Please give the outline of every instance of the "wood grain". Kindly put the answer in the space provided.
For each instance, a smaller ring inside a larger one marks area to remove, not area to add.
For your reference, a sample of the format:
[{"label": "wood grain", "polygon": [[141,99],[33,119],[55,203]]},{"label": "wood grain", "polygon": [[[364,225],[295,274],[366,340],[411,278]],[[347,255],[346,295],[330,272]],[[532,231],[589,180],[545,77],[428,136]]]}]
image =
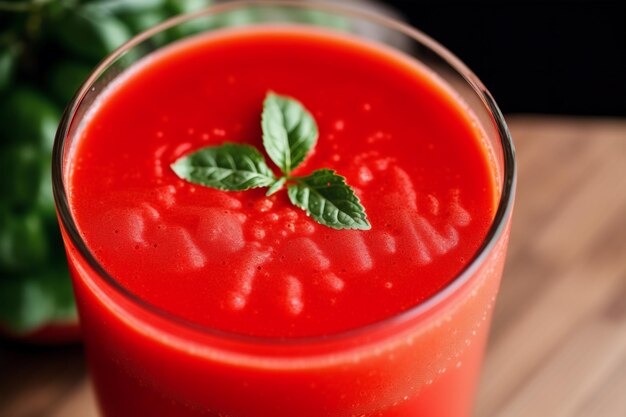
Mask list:
[{"label": "wood grain", "polygon": [[507,266],[495,314],[474,415],[488,417],[511,417],[534,416],[566,417],[583,416],[626,417],[626,397],[623,390],[626,373],[626,121],[523,117],[510,118],[510,125],[518,151],[519,185]]},{"label": "wood grain", "polygon": [[[626,417],[626,253],[626,120],[561,118],[529,116],[512,116],[508,118],[516,144],[519,166],[519,185],[507,266],[496,310],[475,409],[476,417],[515,417],[538,416],[563,417]],[[0,347],[0,417],[97,417],[93,396],[83,362],[83,352],[79,346],[50,349],[35,348],[4,342]]]}]

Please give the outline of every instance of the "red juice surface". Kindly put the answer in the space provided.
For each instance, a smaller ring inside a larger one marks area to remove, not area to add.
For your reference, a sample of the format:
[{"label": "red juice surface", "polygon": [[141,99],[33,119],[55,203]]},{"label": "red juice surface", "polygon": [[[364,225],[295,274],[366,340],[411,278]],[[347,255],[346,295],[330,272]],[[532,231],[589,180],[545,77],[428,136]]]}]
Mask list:
[{"label": "red juice surface", "polygon": [[[291,27],[228,30],[176,44],[149,57],[110,85],[83,120],[73,143],[66,172],[70,206],[81,236],[100,263],[121,286],[149,304],[210,331],[200,331],[147,309],[104,281],[64,235],[95,390],[103,417],[323,417],[455,417],[468,416],[502,269],[509,224],[477,264],[449,286],[480,248],[493,219],[499,193],[495,164],[481,128],[459,99],[421,64],[387,48],[329,32]],[[317,224],[289,203],[285,190],[267,198],[263,189],[235,193],[210,189],[180,180],[169,167],[173,161],[192,150],[229,141],[247,143],[262,149],[260,116],[267,91],[295,97],[313,113],[320,130],[316,149],[293,175],[305,175],[320,167],[335,169],[347,178],[366,208],[371,231],[339,231]],[[430,300],[399,320],[386,320]]]},{"label": "red juice surface", "polygon": [[[460,102],[427,71],[394,53],[343,38],[330,39],[320,32],[268,30],[253,32],[242,31],[189,41],[157,54],[114,85],[90,116],[81,133],[70,169],[70,204],[82,237],[102,265],[122,286],[149,303],[191,322],[225,331],[265,337],[296,337],[332,334],[376,322],[413,307],[433,295],[455,277],[479,249],[493,218],[497,200],[493,168],[479,128]],[[318,224],[289,202],[286,190],[265,198],[265,188],[233,193],[190,184],[177,177],[169,165],[179,157],[198,148],[227,141],[249,143],[262,150],[260,117],[264,98],[269,90],[296,98],[314,115],[319,127],[319,140],[312,155],[293,173],[305,175],[321,167],[336,169],[357,191],[373,229],[366,231],[338,231]]]}]

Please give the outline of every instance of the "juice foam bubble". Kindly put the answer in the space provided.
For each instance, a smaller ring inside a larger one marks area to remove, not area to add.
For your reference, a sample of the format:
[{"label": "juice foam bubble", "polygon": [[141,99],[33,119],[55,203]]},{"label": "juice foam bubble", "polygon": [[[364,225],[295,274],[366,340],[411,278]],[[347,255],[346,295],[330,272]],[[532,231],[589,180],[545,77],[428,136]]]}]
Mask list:
[{"label": "juice foam bubble", "polygon": [[224,255],[233,253],[242,250],[246,244],[240,219],[230,211],[217,208],[206,208],[203,212],[196,232],[197,240],[204,250],[209,250]]}]

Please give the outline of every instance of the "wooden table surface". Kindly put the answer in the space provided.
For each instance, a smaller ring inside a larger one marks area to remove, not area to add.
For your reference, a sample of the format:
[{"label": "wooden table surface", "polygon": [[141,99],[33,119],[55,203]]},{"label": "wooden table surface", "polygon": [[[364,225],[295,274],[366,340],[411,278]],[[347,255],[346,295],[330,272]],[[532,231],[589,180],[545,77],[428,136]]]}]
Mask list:
[{"label": "wooden table surface", "polygon": [[[475,411],[475,417],[626,417],[626,120],[512,116],[508,118],[516,144],[519,164],[519,185],[507,266],[496,310]],[[97,417],[80,346],[50,349],[35,348],[3,342],[0,346],[0,417]]]}]

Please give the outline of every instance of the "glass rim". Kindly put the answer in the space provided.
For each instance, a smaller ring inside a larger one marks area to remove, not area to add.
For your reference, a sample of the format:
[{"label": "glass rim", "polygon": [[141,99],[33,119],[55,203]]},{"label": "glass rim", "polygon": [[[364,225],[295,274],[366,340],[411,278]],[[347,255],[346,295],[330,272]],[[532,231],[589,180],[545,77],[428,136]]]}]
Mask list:
[{"label": "glass rim", "polygon": [[[410,25],[395,19],[346,5],[338,5],[324,1],[304,3],[292,0],[237,0],[223,4],[213,5],[196,12],[176,16],[166,20],[136,35],[115,50],[97,65],[66,107],[55,136],[52,157],[52,185],[57,212],[66,235],[90,268],[112,289],[132,304],[147,312],[183,328],[208,336],[224,340],[264,346],[298,346],[345,341],[409,322],[422,314],[434,309],[464,286],[485,261],[505,231],[512,212],[517,176],[514,145],[508,128],[501,112],[490,93],[474,73],[455,55],[432,38]],[[291,337],[272,337],[254,336],[205,326],[168,312],[138,296],[117,282],[97,260],[83,239],[73,218],[63,179],[63,168],[66,142],[72,122],[82,102],[94,83],[103,72],[127,51],[158,33],[180,24],[200,17],[218,14],[245,7],[279,7],[314,10],[362,19],[397,31],[425,46],[444,61],[465,80],[479,99],[492,120],[499,136],[503,162],[501,191],[497,209],[491,225],[480,246],[471,259],[448,283],[423,301],[406,310],[373,322],[346,330],[319,336]]]}]

